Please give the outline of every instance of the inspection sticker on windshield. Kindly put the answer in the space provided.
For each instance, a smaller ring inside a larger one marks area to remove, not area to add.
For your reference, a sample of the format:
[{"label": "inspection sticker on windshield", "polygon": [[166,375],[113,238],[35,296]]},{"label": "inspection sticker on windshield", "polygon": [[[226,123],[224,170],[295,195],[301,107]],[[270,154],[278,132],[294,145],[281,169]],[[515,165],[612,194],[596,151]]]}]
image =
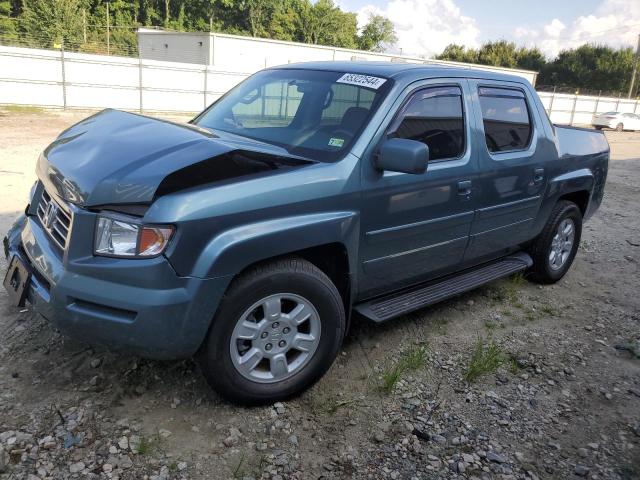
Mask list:
[{"label": "inspection sticker on windshield", "polygon": [[331,137],[328,143],[329,146],[338,147],[342,147],[344,144],[344,139],[339,138],[335,138]]},{"label": "inspection sticker on windshield", "polygon": [[373,89],[376,90],[386,82],[386,79],[372,76],[350,73],[346,73],[335,82],[340,83],[350,84]]}]

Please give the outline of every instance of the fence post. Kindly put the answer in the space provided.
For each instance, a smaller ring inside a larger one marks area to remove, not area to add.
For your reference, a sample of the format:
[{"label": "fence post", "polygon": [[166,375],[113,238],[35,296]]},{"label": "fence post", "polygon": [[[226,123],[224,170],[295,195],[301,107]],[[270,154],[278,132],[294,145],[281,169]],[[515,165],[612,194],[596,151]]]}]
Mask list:
[{"label": "fence post", "polygon": [[621,96],[621,92],[619,92],[619,94],[616,105],[616,111],[618,111],[619,107],[620,100]]},{"label": "fence post", "polygon": [[61,67],[62,85],[63,107],[65,111],[67,107],[66,82],[65,64],[64,49],[64,40],[61,40],[60,48],[61,58]]},{"label": "fence post", "polygon": [[549,110],[548,115],[550,120],[553,112],[553,103],[554,103],[556,87],[554,86],[549,106]]},{"label": "fence post", "polygon": [[204,109],[208,108],[207,107],[207,100],[208,80],[208,67],[206,64],[203,71],[204,75],[204,86],[203,99]]},{"label": "fence post", "polygon": [[596,101],[593,113],[594,115],[597,114],[598,110],[600,97],[601,93],[601,90],[600,90]]},{"label": "fence post", "polygon": [[142,59],[139,51],[139,61],[138,65],[139,75],[139,112],[143,114],[143,77],[142,79],[143,74],[142,72],[143,70]]},{"label": "fence post", "polygon": [[573,106],[572,107],[570,121],[569,125],[573,125],[574,118],[575,114],[575,112],[578,96],[577,94],[574,94]]}]

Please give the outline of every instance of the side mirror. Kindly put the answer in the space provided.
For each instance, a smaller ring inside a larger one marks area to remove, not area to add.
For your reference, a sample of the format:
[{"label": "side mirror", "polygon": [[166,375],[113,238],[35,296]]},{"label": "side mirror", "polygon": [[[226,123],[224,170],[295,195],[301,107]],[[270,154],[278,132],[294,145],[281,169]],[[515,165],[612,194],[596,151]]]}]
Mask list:
[{"label": "side mirror", "polygon": [[422,174],[426,171],[429,158],[429,150],[427,145],[418,141],[406,139],[393,138],[385,141],[381,147],[375,163],[376,168],[383,170],[413,174]]}]

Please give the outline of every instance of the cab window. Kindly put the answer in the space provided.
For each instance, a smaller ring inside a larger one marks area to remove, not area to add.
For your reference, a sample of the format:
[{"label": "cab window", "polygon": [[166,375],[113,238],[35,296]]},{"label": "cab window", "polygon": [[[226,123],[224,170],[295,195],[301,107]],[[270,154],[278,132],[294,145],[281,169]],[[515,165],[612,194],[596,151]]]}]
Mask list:
[{"label": "cab window", "polygon": [[390,127],[388,137],[416,140],[426,144],[429,148],[429,161],[458,158],[463,154],[465,146],[465,132],[461,89],[456,86],[443,86],[426,88],[414,93],[402,109]]},{"label": "cab window", "polygon": [[490,152],[502,152],[526,149],[530,143],[532,131],[530,117],[523,91],[512,89],[488,87],[480,87],[479,92],[479,97],[482,114],[486,145]]}]

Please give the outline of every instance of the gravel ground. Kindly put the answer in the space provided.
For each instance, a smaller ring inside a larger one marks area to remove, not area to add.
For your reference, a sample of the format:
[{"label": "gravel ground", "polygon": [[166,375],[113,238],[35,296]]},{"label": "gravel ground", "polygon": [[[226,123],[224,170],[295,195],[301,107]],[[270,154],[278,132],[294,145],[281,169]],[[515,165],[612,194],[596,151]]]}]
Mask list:
[{"label": "gravel ground", "polygon": [[[9,305],[4,291],[0,292],[0,479],[88,478],[153,479],[185,478],[308,479],[554,478],[640,479],[640,190],[640,133],[610,133],[612,159],[603,207],[585,227],[582,244],[573,268],[561,283],[543,287],[526,282],[519,276],[499,281],[439,305],[379,326],[357,319],[338,359],[322,381],[296,400],[263,408],[241,409],[224,402],[210,390],[193,362],[156,362],[92,347],[60,335],[48,322],[27,309],[21,311]],[[64,128],[83,117],[80,113],[0,113],[0,234],[7,230],[12,219],[23,209],[38,153]],[[0,271],[7,263],[0,258]]]}]

